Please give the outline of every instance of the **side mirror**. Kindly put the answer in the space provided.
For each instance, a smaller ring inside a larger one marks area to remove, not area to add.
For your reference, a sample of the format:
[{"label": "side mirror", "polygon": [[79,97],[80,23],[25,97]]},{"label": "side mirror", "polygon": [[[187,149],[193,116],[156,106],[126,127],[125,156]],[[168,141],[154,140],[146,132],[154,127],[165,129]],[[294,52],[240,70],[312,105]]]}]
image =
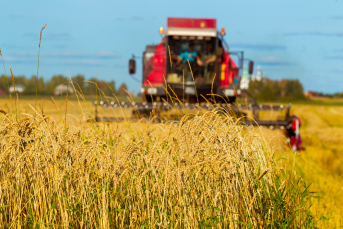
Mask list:
[{"label": "side mirror", "polygon": [[130,59],[129,62],[129,74],[135,74],[136,70],[136,63],[134,59]]},{"label": "side mirror", "polygon": [[253,68],[254,62],[253,61],[249,61],[249,69],[248,70],[249,74],[253,74]]}]

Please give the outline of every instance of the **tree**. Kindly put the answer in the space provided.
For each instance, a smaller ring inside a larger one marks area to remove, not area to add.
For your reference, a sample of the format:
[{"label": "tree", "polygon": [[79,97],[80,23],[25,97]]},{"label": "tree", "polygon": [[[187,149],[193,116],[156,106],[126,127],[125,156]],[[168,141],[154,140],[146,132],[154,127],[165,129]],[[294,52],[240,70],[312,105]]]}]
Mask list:
[{"label": "tree", "polygon": [[85,83],[85,94],[90,95],[95,95],[96,93],[96,91],[95,78],[92,78],[86,81],[89,81]]},{"label": "tree", "polygon": [[98,84],[99,89],[106,95],[109,96],[113,96],[114,93],[115,95],[115,85],[114,81],[106,82],[102,80],[97,82]]},{"label": "tree", "polygon": [[250,82],[248,91],[258,100],[264,101],[287,100],[292,100],[305,99],[304,95],[303,88],[299,80],[293,80],[283,79],[279,81],[273,80],[265,78],[261,81],[252,81]]},{"label": "tree", "polygon": [[8,93],[9,91],[9,85],[11,85],[11,78],[9,77],[7,77],[7,80],[5,75],[1,75],[0,80],[0,88],[4,91]]},{"label": "tree", "polygon": [[127,93],[128,89],[127,85],[124,83],[122,83],[118,90],[118,95],[122,96],[129,95]]},{"label": "tree", "polygon": [[73,77],[72,78],[72,79],[75,89],[76,90],[83,94],[86,92],[85,89],[85,79],[84,75],[79,74]]},{"label": "tree", "polygon": [[55,89],[58,85],[63,84],[67,85],[69,84],[68,79],[68,78],[62,75],[54,75],[48,82],[46,86],[46,90],[47,94],[53,94]]},{"label": "tree", "polygon": [[[95,82],[95,78],[91,78],[87,83],[84,75],[79,74],[71,78],[74,83],[75,89],[84,95],[95,95],[97,89],[98,95],[103,96],[102,92],[107,96],[113,96],[113,94],[116,94],[115,82],[113,80],[108,82],[101,80],[97,80],[97,87],[96,89]],[[43,95],[53,95],[56,87],[59,85],[69,85],[70,88],[72,88],[69,78],[62,75],[54,75],[50,80],[44,81],[43,77],[39,77],[38,82],[38,94]],[[16,85],[22,85],[26,88],[23,93],[27,95],[36,95],[37,79],[35,75],[30,78],[26,78],[25,76],[14,76]],[[5,92],[9,92],[9,86],[13,85],[11,77],[7,77],[7,80],[5,75],[0,75],[0,89],[4,90]],[[126,84],[123,88],[127,89]]]},{"label": "tree", "polygon": [[[45,83],[43,77],[39,77],[38,82],[38,93],[41,95],[47,94],[46,88],[45,87]],[[51,93],[49,92],[48,92],[49,94]],[[35,95],[35,92],[34,93]]]},{"label": "tree", "polygon": [[[24,94],[28,95],[32,95],[35,94],[36,90],[36,80],[37,82],[36,76],[33,75],[30,79],[27,80],[25,87]],[[41,92],[42,88],[39,88],[38,92]]]}]

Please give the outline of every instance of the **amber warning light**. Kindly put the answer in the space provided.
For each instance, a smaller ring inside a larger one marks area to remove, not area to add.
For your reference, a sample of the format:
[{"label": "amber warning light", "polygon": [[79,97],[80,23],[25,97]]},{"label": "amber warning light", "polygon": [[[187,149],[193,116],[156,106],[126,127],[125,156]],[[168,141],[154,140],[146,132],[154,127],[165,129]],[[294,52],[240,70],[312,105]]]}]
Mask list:
[{"label": "amber warning light", "polygon": [[164,32],[164,28],[162,27],[160,27],[159,32],[161,34],[165,33]]},{"label": "amber warning light", "polygon": [[221,34],[222,36],[225,35],[225,28],[222,28],[221,30]]}]

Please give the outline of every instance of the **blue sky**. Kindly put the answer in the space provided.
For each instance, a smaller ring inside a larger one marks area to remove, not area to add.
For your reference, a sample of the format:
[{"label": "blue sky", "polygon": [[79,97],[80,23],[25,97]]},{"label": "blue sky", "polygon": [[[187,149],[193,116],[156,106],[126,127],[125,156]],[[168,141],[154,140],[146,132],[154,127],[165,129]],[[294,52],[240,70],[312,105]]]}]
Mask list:
[{"label": "blue sky", "polygon": [[[115,80],[117,87],[125,81],[131,91],[138,91],[141,85],[128,75],[128,59],[134,54],[140,57],[146,44],[157,44],[161,38],[158,32],[160,26],[166,27],[167,17],[191,17],[216,18],[219,28],[226,27],[226,40],[231,50],[244,51],[246,57],[255,60],[267,77],[275,79],[296,78],[300,80],[306,90],[313,90],[329,93],[343,91],[343,0],[250,0],[238,1],[229,0],[217,1],[189,0],[185,1],[147,0],[127,0],[123,1],[107,0],[40,1],[36,0],[0,0],[0,46],[7,71],[11,67],[15,75],[31,76],[36,74],[39,37],[41,27],[48,23],[42,37],[39,75],[47,79],[56,74],[70,75],[83,74],[88,78],[94,77],[94,64],[97,64],[97,75],[99,79]],[[139,59],[136,78],[141,79],[141,64]],[[0,75],[5,72],[0,67]]]}]

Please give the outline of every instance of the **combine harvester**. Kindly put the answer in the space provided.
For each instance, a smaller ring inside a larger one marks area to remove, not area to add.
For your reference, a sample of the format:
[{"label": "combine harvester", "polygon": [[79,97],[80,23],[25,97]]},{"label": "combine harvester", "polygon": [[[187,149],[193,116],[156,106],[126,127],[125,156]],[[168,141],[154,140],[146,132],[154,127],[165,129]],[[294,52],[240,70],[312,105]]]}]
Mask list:
[{"label": "combine harvester", "polygon": [[[271,129],[288,129],[291,123],[290,105],[258,105],[241,84],[241,76],[245,60],[249,61],[247,74],[253,74],[253,62],[245,59],[243,51],[235,52],[231,51],[224,39],[225,29],[217,30],[217,23],[215,19],[168,18],[166,31],[162,26],[159,30],[163,40],[157,45],[147,45],[143,55],[143,69],[141,93],[143,102],[138,103],[94,102],[96,109],[96,121],[121,121],[125,118],[104,117],[98,116],[98,106],[129,108],[133,109],[133,114],[149,114],[153,110],[158,122],[166,119],[159,118],[161,113],[175,109],[190,109],[211,110],[220,107],[240,117],[242,122],[248,125],[254,125],[265,126]],[[260,111],[283,111],[284,116],[275,120],[260,120]],[[136,61],[134,56],[129,61],[129,74],[136,74]],[[250,99],[244,104],[235,104],[237,97]],[[251,113],[252,119],[246,118],[247,112]],[[130,120],[138,120],[142,117],[135,117]]]}]

